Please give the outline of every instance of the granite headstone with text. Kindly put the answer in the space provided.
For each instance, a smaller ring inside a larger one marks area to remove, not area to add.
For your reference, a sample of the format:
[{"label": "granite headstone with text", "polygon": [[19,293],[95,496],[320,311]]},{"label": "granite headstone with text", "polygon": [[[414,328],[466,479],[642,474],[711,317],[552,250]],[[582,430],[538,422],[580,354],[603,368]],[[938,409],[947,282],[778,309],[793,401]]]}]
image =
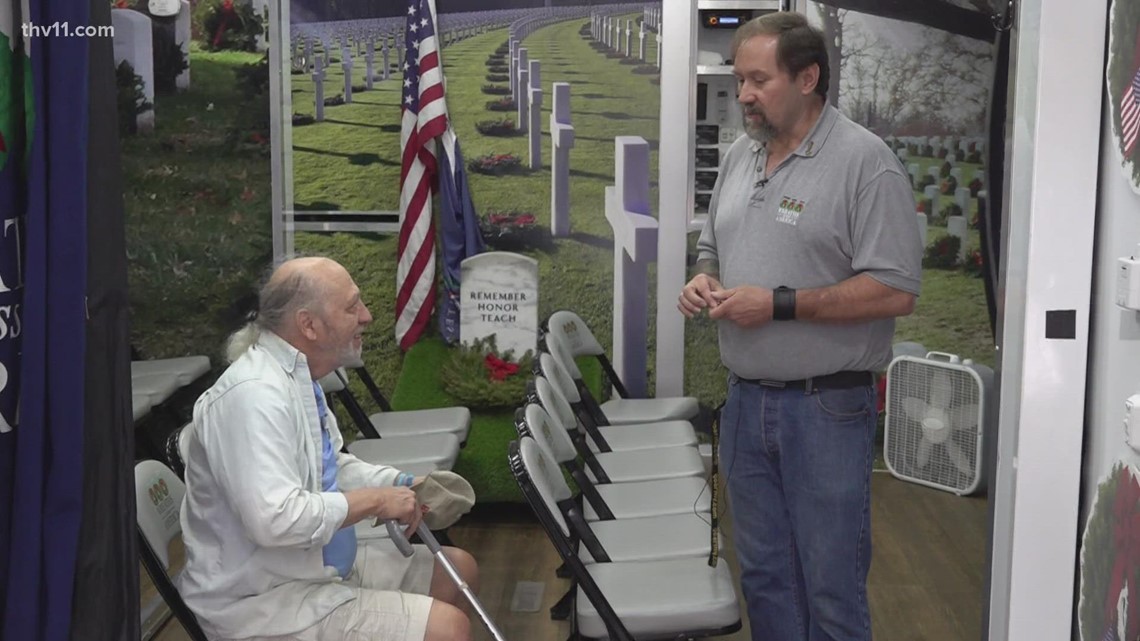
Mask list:
[{"label": "granite headstone with text", "polygon": [[510,350],[516,362],[527,350],[537,351],[538,329],[538,263],[534,258],[510,252],[485,252],[465,259],[461,264],[460,339],[465,345],[493,335],[500,356]]}]

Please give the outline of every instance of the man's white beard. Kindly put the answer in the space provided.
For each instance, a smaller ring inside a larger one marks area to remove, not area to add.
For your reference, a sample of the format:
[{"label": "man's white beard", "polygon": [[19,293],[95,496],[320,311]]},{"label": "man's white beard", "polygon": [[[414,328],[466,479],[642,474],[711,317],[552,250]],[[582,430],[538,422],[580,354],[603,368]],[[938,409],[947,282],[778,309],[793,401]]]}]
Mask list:
[{"label": "man's white beard", "polygon": [[340,358],[341,367],[354,368],[359,368],[364,366],[362,358],[362,348],[358,349],[351,345],[342,351]]}]

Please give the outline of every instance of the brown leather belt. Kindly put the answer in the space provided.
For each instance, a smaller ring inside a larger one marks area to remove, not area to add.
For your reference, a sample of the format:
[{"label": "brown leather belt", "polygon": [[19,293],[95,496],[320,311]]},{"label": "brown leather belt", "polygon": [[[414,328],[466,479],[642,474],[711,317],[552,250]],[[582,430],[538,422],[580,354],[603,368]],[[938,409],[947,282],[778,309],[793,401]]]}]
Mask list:
[{"label": "brown leather belt", "polygon": [[874,374],[869,371],[842,371],[813,378],[785,381],[780,381],[764,379],[748,379],[737,377],[741,382],[750,384],[776,388],[797,390],[814,389],[848,389],[863,386],[868,386],[874,384]]}]

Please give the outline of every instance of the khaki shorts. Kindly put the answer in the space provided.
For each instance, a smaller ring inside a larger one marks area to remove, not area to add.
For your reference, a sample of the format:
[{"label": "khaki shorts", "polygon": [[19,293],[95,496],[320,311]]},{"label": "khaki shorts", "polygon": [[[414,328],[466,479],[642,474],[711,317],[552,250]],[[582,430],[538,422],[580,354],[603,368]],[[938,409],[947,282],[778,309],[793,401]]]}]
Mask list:
[{"label": "khaki shorts", "polygon": [[388,538],[360,539],[353,569],[345,580],[345,585],[356,586],[356,598],[338,607],[314,626],[290,635],[258,638],[244,641],[352,641],[363,640],[422,641],[425,636],[427,623],[433,599],[428,596],[435,560],[425,545],[415,545],[413,556],[405,558]]}]

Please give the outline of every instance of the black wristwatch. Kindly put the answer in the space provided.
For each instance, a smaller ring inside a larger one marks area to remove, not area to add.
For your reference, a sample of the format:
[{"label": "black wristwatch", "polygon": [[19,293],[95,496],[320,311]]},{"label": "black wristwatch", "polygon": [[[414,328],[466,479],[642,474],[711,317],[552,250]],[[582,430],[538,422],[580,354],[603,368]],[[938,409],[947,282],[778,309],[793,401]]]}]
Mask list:
[{"label": "black wristwatch", "polygon": [[785,286],[781,286],[773,290],[773,321],[795,320],[796,290]]}]

